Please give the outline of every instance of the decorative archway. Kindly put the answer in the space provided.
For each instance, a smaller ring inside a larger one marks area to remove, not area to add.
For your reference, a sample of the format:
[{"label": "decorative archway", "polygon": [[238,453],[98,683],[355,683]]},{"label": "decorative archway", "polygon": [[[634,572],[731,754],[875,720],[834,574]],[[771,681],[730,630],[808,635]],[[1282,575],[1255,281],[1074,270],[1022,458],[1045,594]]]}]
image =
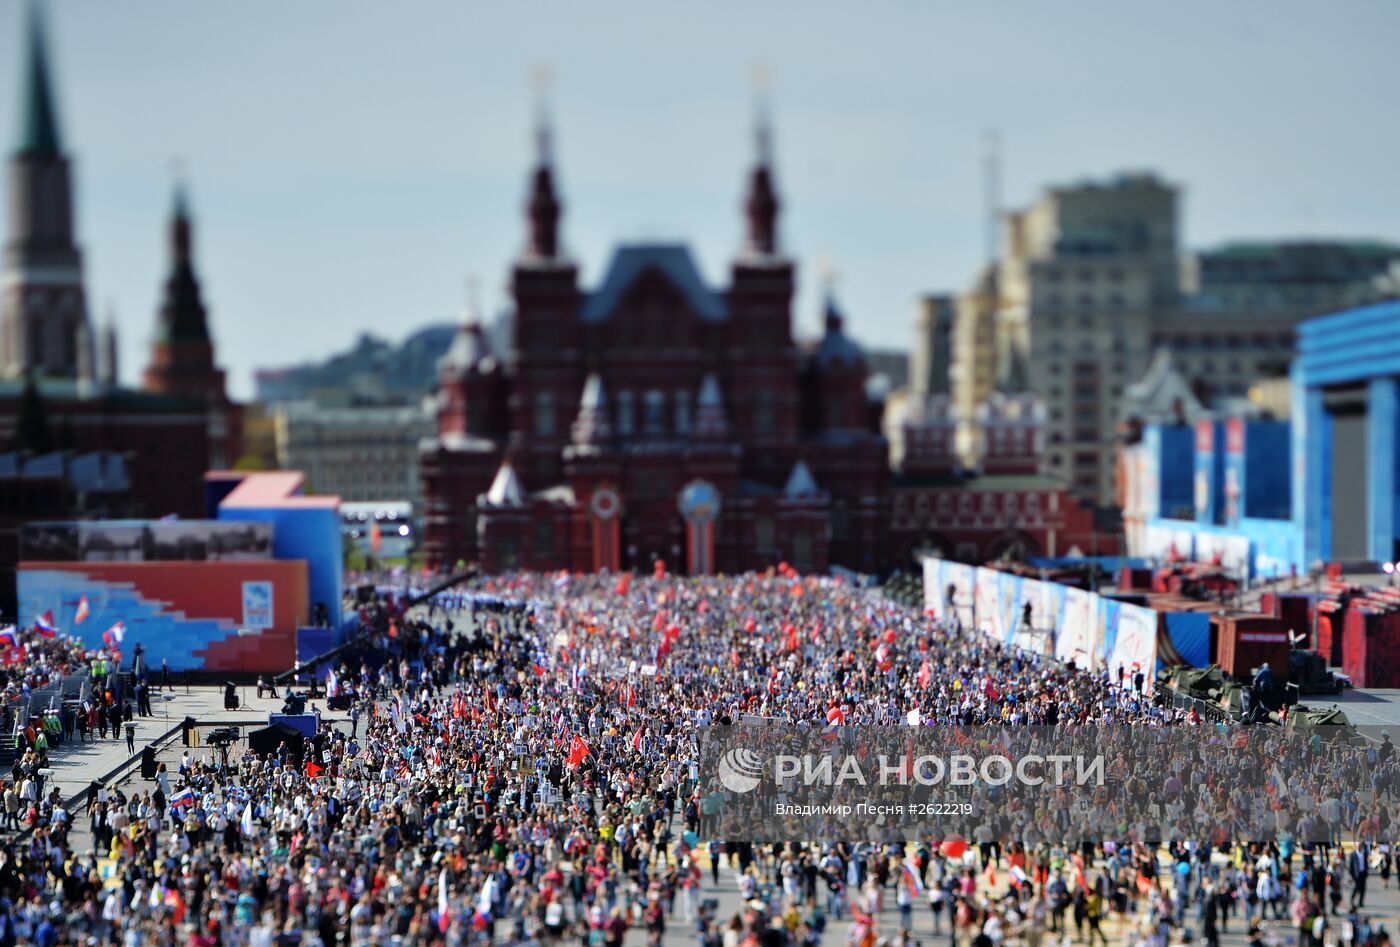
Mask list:
[{"label": "decorative archway", "polygon": [[623,512],[623,504],[620,494],[611,484],[605,482],[596,487],[589,499],[588,510],[594,571],[619,571],[621,566],[620,518]]},{"label": "decorative archway", "polygon": [[955,544],[945,535],[936,531],[928,531],[917,535],[906,541],[895,560],[901,567],[911,568],[917,572],[921,567],[922,559],[928,556],[949,559],[954,558]]},{"label": "decorative archway", "polygon": [[682,490],[678,498],[678,507],[686,526],[686,555],[688,571],[690,575],[708,575],[714,572],[715,523],[721,510],[721,500],[719,492],[712,484],[702,479],[697,479],[688,483]]},{"label": "decorative archway", "polygon": [[984,560],[989,562],[1002,561],[1023,562],[1041,555],[1040,546],[1033,536],[1023,530],[1008,530],[991,541],[985,551]]}]

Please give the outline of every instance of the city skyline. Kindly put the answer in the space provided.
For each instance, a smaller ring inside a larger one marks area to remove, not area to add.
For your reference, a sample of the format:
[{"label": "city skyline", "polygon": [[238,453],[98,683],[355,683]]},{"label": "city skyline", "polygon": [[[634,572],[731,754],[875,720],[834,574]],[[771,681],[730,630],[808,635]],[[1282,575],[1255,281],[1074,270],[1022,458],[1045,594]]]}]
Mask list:
[{"label": "city skyline", "polygon": [[[124,382],[133,384],[146,361],[164,274],[173,158],[187,167],[198,239],[195,252],[219,353],[236,398],[251,394],[253,369],[324,357],[366,330],[396,340],[427,323],[459,318],[468,276],[476,276],[488,315],[502,309],[507,268],[525,240],[523,213],[534,111],[528,75],[534,63],[549,63],[565,243],[593,288],[616,244],[648,238],[689,243],[708,283],[720,285],[741,239],[742,178],[754,159],[752,65],[763,62],[770,74],[784,247],[800,264],[794,323],[805,336],[818,331],[819,260],[831,260],[851,332],[869,346],[907,345],[914,298],[924,292],[966,288],[986,253],[980,161],[985,130],[996,127],[1005,145],[1002,207],[1024,206],[1045,186],[1149,167],[1183,188],[1183,247],[1203,247],[1234,238],[1397,237],[1400,200],[1383,186],[1397,133],[1365,119],[1385,106],[1379,42],[1400,19],[1392,9],[1357,5],[1349,22],[1302,6],[1245,5],[1215,16],[1217,28],[1201,37],[1169,12],[1139,11],[1085,28],[1026,5],[1000,10],[890,8],[856,17],[830,6],[818,18],[793,5],[744,12],[742,24],[672,11],[628,10],[629,19],[605,29],[601,17],[563,9],[551,19],[423,2],[409,8],[423,15],[331,17],[324,2],[278,10],[280,30],[238,11],[153,3],[138,12],[43,4],[63,142],[75,161],[77,232],[85,257],[90,315],[100,325],[117,303]],[[20,99],[22,2],[0,6],[13,63],[0,76],[0,132],[12,149]],[[969,81],[984,43],[929,46],[952,26],[976,35],[1004,33],[1005,59]],[[498,42],[471,42],[486,17]],[[1344,144],[1346,168],[1330,157]]]}]

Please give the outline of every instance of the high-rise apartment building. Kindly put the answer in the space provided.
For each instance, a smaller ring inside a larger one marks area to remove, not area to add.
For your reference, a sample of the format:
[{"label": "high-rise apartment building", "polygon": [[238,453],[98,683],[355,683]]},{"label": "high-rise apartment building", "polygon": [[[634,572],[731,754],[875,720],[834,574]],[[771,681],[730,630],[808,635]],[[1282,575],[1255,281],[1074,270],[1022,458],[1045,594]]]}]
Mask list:
[{"label": "high-rise apartment building", "polygon": [[1008,215],[1005,252],[996,273],[992,352],[979,351],[979,359],[993,358],[997,376],[1005,375],[1019,360],[1029,385],[1045,402],[1046,471],[1065,479],[1076,494],[1108,503],[1114,499],[1113,438],[1118,419],[1115,405],[1125,386],[1141,377],[1149,363],[1151,326],[1157,314],[1174,306],[1178,297],[1177,189],[1151,174],[1123,174],[1111,180],[1050,189],[1034,205]]},{"label": "high-rise apartment building", "polygon": [[972,286],[955,300],[951,336],[951,409],[956,424],[954,450],[963,466],[975,466],[978,438],[974,423],[977,409],[993,390],[996,381],[995,338],[995,319],[999,296],[997,268],[990,266],[982,271]]}]

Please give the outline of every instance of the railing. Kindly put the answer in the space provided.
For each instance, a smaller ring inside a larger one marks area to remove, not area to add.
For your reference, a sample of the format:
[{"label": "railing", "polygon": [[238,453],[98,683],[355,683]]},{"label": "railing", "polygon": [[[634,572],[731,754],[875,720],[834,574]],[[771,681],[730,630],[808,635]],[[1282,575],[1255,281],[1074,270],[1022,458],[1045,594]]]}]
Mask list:
[{"label": "railing", "polygon": [[61,714],[65,703],[70,701],[78,702],[90,695],[90,669],[85,667],[63,676],[58,681],[32,691],[28,696],[16,698],[0,712],[9,711],[12,726],[0,728],[0,766],[7,766],[13,762],[16,752],[18,731],[36,719],[51,713]]}]

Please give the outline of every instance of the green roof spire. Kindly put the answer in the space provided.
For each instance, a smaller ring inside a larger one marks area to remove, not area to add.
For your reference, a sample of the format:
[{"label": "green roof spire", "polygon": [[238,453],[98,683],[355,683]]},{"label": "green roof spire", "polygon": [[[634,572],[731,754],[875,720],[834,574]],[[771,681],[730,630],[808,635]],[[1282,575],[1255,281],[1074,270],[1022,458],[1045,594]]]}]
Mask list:
[{"label": "green roof spire", "polygon": [[62,152],[52,85],[49,74],[42,20],[38,0],[31,0],[28,10],[29,25],[28,60],[25,78],[24,98],[21,105],[21,121],[20,138],[16,154],[21,156],[56,157]]}]

